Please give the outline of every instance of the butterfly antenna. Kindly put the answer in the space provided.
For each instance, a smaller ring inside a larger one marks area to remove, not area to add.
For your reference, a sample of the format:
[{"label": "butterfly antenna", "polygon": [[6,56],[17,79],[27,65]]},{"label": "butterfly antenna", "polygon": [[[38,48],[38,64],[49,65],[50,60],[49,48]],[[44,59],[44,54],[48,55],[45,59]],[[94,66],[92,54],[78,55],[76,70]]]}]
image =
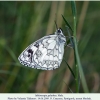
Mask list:
[{"label": "butterfly antenna", "polygon": [[55,23],[57,30],[58,28],[56,21],[55,19]]}]

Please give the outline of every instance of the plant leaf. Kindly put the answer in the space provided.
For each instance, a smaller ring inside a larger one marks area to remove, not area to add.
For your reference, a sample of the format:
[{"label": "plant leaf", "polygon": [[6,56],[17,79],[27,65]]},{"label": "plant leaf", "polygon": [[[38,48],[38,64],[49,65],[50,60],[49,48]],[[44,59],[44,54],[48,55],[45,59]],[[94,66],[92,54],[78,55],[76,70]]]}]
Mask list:
[{"label": "plant leaf", "polygon": [[73,16],[76,17],[76,6],[75,1],[71,1],[71,5],[72,11]]},{"label": "plant leaf", "polygon": [[71,5],[72,11],[73,16],[76,17],[76,6],[75,1],[71,1]]},{"label": "plant leaf", "polygon": [[73,30],[69,24],[68,22],[62,14],[63,20],[64,20],[66,24],[73,33]]},{"label": "plant leaf", "polygon": [[67,65],[72,74],[75,80],[75,75],[73,71],[66,61],[64,57],[63,59]]},{"label": "plant leaf", "polygon": [[69,28],[67,26],[67,30],[69,37],[70,42],[73,48],[74,48],[74,42],[72,37],[69,31]]},{"label": "plant leaf", "polygon": [[70,87],[69,87],[65,81],[63,82],[68,86],[68,90],[69,89],[72,94],[73,92]]}]

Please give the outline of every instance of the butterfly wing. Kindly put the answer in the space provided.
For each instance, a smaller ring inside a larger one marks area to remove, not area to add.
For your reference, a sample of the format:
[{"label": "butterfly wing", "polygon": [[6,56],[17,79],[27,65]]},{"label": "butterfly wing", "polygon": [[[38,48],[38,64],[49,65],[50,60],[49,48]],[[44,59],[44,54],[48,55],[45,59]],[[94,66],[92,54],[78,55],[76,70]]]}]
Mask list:
[{"label": "butterfly wing", "polygon": [[55,69],[59,67],[61,63],[64,51],[64,44],[59,42],[59,40],[57,36],[58,35],[48,35],[50,36],[46,36],[38,40],[30,45],[22,52],[18,58],[21,64],[25,65],[26,66],[39,69],[46,70],[51,70]]}]

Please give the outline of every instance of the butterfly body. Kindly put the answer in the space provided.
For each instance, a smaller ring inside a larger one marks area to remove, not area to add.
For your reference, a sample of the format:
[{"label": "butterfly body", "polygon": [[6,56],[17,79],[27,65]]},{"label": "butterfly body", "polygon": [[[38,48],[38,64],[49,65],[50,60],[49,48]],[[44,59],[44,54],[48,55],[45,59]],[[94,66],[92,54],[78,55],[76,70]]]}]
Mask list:
[{"label": "butterfly body", "polygon": [[55,69],[59,67],[62,61],[63,56],[64,52],[64,47],[66,40],[65,36],[64,36],[62,31],[61,29],[57,29],[57,30],[54,35],[51,35],[45,36],[42,38],[36,41],[30,45],[22,52],[18,58],[18,59],[22,65],[23,65],[34,68],[38,69],[47,70],[51,70]]}]

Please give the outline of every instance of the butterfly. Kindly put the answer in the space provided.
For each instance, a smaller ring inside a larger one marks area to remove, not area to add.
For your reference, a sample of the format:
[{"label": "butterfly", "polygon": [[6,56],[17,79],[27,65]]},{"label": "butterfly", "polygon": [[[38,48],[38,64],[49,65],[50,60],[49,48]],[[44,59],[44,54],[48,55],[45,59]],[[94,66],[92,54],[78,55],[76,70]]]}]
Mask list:
[{"label": "butterfly", "polygon": [[51,70],[55,69],[59,67],[62,61],[64,52],[64,46],[66,42],[66,37],[65,37],[61,28],[57,28],[57,29],[54,35],[51,35],[45,36],[42,38],[36,41],[30,45],[22,52],[18,58],[18,59],[22,65],[37,69],[47,70]]}]

